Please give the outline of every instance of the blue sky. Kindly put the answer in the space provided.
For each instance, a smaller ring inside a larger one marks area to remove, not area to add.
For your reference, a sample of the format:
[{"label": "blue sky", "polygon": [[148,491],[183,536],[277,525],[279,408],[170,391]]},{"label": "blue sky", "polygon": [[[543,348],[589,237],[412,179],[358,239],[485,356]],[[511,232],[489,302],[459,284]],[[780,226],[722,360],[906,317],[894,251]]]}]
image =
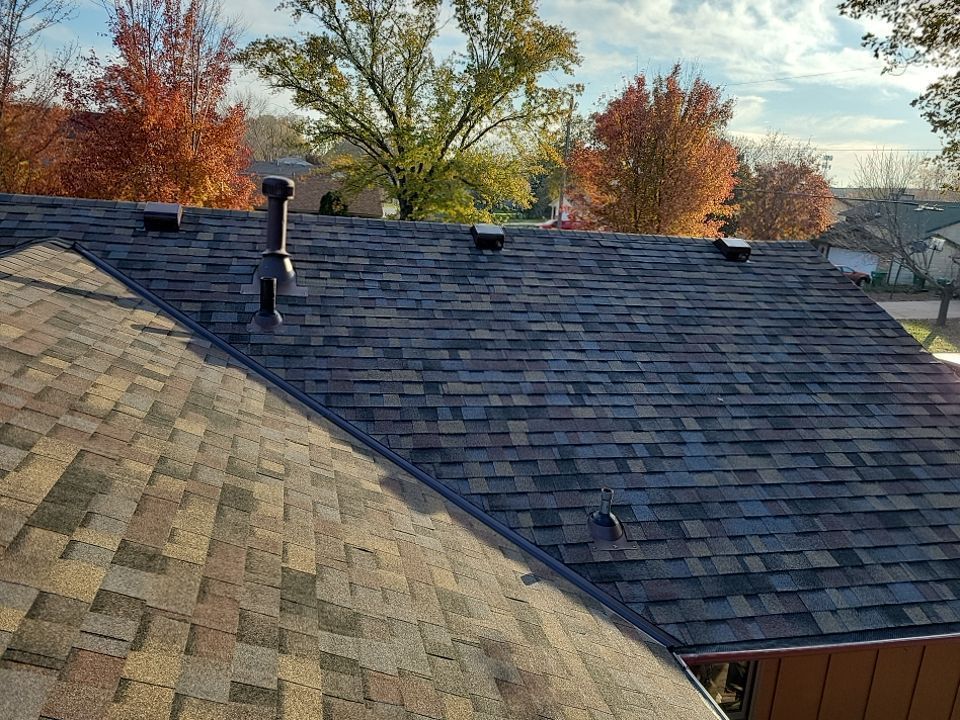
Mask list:
[{"label": "blue sky", "polygon": [[[664,71],[678,60],[695,64],[709,81],[724,86],[727,95],[736,99],[735,117],[730,129],[736,135],[759,136],[770,130],[809,142],[834,158],[831,173],[836,184],[847,184],[855,173],[858,156],[878,147],[893,150],[940,148],[940,142],[910,103],[935,76],[928,70],[916,69],[900,75],[881,75],[881,64],[860,46],[859,37],[868,29],[883,31],[882,26],[861,24],[839,16],[835,2],[806,0],[541,0],[541,16],[576,33],[584,60],[573,80],[585,84],[580,111],[597,109],[597,97],[617,91],[636,71]],[[49,31],[46,41],[49,47],[72,41],[102,53],[109,50],[103,11],[94,0],[81,0],[77,14],[66,26]],[[225,3],[229,12],[241,15],[248,39],[267,34],[296,34],[298,30],[284,13],[275,11],[276,0],[231,0]],[[243,86],[264,92],[257,82],[247,78],[240,81]],[[277,96],[269,102],[279,109],[287,105],[287,99]],[[445,39],[447,45],[456,41],[453,33]]]}]

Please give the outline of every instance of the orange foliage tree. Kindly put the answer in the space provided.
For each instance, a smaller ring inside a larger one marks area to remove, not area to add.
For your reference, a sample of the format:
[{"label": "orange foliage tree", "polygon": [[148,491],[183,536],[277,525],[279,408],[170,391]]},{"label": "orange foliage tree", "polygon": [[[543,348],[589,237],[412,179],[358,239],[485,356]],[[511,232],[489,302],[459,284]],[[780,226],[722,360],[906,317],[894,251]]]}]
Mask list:
[{"label": "orange foliage tree", "polygon": [[819,235],[831,224],[831,193],[827,182],[817,167],[809,162],[781,160],[758,165],[744,183],[738,218],[739,222],[738,234],[747,239],[762,240],[807,240]]},{"label": "orange foliage tree", "polygon": [[651,84],[642,73],[602,111],[593,115],[590,141],[576,148],[570,160],[576,187],[573,197],[582,219],[594,227],[615,231],[672,235],[717,236],[724,218],[734,210],[724,203],[732,191],[737,164],[736,149],[720,135],[732,116],[732,101],[722,101],[719,90],[698,76],[685,83],[678,63],[667,76],[657,76]]},{"label": "orange foliage tree", "polygon": [[56,192],[59,188],[59,168],[66,146],[63,125],[67,115],[59,101],[71,57],[68,51],[46,56],[38,40],[42,34],[70,17],[74,7],[68,0],[5,0],[0,6],[0,192],[44,194]]},{"label": "orange foliage tree", "polygon": [[115,0],[108,7],[110,32],[119,58],[104,67],[95,56],[89,60],[87,76],[76,83],[72,96],[76,108],[75,123],[78,127],[74,157],[67,176],[67,184],[74,195],[129,200],[153,200],[203,206],[243,208],[252,206],[255,187],[244,173],[250,155],[244,141],[245,125],[244,108],[240,105],[223,108],[237,32],[236,27],[224,18],[218,0]]}]

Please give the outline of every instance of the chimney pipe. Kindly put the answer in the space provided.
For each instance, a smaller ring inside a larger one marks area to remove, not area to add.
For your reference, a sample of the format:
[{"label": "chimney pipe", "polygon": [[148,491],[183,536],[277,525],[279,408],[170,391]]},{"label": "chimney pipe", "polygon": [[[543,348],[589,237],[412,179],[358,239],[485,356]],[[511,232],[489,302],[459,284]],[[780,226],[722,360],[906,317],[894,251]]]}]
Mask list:
[{"label": "chimney pipe", "polygon": [[282,324],[283,320],[277,309],[277,277],[260,277],[260,308],[252,318],[250,329],[263,331],[274,330]]},{"label": "chimney pipe", "polygon": [[268,199],[267,224],[267,249],[262,254],[262,258],[257,273],[260,278],[275,278],[278,294],[297,294],[296,277],[292,262],[286,248],[287,214],[287,202],[294,197],[295,183],[286,177],[268,176],[263,179],[262,192]]}]

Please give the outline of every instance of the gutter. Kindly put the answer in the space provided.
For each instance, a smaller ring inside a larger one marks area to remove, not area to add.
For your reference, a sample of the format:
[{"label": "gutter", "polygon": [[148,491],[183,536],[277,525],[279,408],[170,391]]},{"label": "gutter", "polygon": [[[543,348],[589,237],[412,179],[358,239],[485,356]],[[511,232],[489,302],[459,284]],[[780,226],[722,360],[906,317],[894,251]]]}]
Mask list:
[{"label": "gutter", "polygon": [[678,652],[677,657],[686,664],[694,665],[775,658],[801,655],[820,654],[843,651],[892,648],[917,645],[942,644],[953,642],[960,642],[960,632],[932,635],[853,642],[825,644],[793,647],[770,648],[736,651],[737,650],[702,653],[688,653]]}]

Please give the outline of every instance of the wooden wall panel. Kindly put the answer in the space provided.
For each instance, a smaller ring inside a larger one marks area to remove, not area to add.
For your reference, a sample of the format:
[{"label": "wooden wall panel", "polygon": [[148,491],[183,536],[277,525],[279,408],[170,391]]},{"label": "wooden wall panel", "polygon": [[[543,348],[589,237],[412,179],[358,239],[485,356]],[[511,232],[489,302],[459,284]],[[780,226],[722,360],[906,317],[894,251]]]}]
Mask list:
[{"label": "wooden wall panel", "polygon": [[960,644],[928,644],[924,652],[909,714],[909,720],[949,720],[955,702],[960,681]]},{"label": "wooden wall panel", "polygon": [[838,652],[831,655],[822,699],[818,716],[819,720],[864,720],[875,666],[878,654],[875,649],[850,652]]},{"label": "wooden wall panel", "polygon": [[879,650],[878,657],[866,713],[865,720],[906,720],[909,710],[923,652],[923,646],[906,646],[902,647],[884,648]]},{"label": "wooden wall panel", "polygon": [[770,720],[771,712],[775,693],[780,660],[775,658],[759,661],[758,663],[750,707],[750,720]]},{"label": "wooden wall panel", "polygon": [[800,655],[788,656],[781,659],[772,711],[770,720],[813,720],[817,718],[830,656],[823,654],[819,655]]}]

